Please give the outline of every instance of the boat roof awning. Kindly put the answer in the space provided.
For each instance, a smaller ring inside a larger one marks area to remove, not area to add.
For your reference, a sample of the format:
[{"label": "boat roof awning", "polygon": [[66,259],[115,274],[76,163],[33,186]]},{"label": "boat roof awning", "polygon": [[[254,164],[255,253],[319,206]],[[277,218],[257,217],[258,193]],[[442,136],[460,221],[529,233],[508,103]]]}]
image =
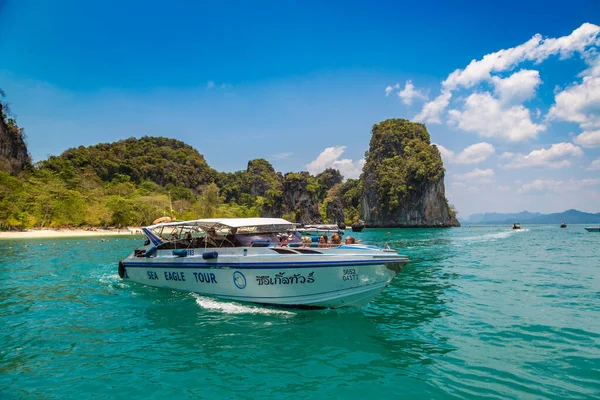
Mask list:
[{"label": "boat roof awning", "polygon": [[149,229],[154,229],[160,227],[191,226],[197,226],[205,228],[215,227],[219,226],[231,228],[248,228],[253,227],[260,228],[257,230],[264,231],[271,226],[275,231],[288,230],[294,230],[297,225],[281,218],[216,218],[214,219],[203,219],[187,221],[177,221],[153,225],[146,227]]}]

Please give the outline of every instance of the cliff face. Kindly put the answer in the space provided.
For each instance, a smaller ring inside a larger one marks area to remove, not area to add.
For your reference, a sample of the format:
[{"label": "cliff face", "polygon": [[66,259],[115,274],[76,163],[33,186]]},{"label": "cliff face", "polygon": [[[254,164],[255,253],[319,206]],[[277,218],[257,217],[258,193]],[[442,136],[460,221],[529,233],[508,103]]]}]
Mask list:
[{"label": "cliff face", "polygon": [[262,158],[248,161],[247,173],[250,177],[250,193],[253,197],[262,196],[264,197],[269,189],[278,188],[281,184],[282,177],[276,173],[274,169],[270,163]]},{"label": "cliff face", "polygon": [[345,216],[342,202],[339,198],[335,198],[328,202],[326,206],[326,214],[327,218],[331,224],[335,224],[339,226],[345,224]]},{"label": "cliff face", "polygon": [[450,215],[449,207],[445,197],[445,189],[443,176],[437,182],[425,184],[415,195],[403,201],[398,209],[391,211],[381,206],[377,193],[376,186],[372,181],[372,174],[365,179],[365,187],[369,189],[363,190],[362,203],[363,217],[368,227],[444,227],[461,226],[455,217]]},{"label": "cliff face", "polygon": [[308,190],[308,179],[309,175],[306,171],[301,173],[289,173],[284,177],[283,188],[283,209],[286,214],[294,213],[295,221],[302,224],[317,224],[323,222],[318,209],[318,202],[314,194]]},{"label": "cliff face", "polygon": [[363,189],[361,201],[363,218],[368,227],[441,227],[460,226],[459,222],[451,212],[445,195],[444,172],[441,156],[436,147],[431,145],[429,135],[424,125],[410,122],[406,120],[396,119],[384,121],[373,127],[371,143],[363,173]]},{"label": "cliff face", "polygon": [[29,164],[30,160],[26,144],[24,142],[22,130],[17,127],[13,120],[6,120],[1,103],[0,104],[0,169],[13,175],[16,175],[23,170],[25,166]]}]

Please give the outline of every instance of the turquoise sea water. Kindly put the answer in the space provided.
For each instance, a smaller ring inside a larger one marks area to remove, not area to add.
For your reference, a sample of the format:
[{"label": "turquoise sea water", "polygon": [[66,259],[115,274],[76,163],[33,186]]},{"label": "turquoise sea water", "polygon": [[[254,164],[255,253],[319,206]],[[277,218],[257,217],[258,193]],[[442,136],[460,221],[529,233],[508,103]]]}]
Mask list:
[{"label": "turquoise sea water", "polygon": [[368,306],[360,310],[288,310],[221,301],[208,297],[124,283],[117,276],[117,263],[141,241],[140,237],[109,238],[109,242],[86,238],[0,241],[0,398],[132,398],[284,399],[493,398],[600,398],[600,234],[586,232],[582,226],[570,225],[566,230],[555,226],[531,226],[518,232],[505,227],[434,229],[368,229],[354,236],[391,245],[412,260],[394,282]]}]

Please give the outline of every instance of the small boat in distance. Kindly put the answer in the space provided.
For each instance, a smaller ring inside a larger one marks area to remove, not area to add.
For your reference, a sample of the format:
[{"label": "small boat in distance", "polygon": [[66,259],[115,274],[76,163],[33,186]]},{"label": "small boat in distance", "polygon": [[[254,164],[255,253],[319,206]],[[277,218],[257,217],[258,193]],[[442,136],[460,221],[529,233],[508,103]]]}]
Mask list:
[{"label": "small boat in distance", "polygon": [[560,226],[562,228],[567,228],[567,224],[564,222],[562,222]]},{"label": "small boat in distance", "polygon": [[585,227],[585,230],[589,232],[600,232],[600,226],[595,226],[597,227]]},{"label": "small boat in distance", "polygon": [[512,229],[515,230],[521,229],[520,224],[518,223],[514,223]]},{"label": "small boat in distance", "polygon": [[203,294],[229,300],[273,305],[318,308],[363,307],[384,289],[410,260],[389,247],[383,248],[365,244],[332,244],[303,241],[294,224],[280,218],[222,218],[162,223],[142,228],[148,240],[119,263],[118,270],[119,276],[124,280],[151,286]]}]

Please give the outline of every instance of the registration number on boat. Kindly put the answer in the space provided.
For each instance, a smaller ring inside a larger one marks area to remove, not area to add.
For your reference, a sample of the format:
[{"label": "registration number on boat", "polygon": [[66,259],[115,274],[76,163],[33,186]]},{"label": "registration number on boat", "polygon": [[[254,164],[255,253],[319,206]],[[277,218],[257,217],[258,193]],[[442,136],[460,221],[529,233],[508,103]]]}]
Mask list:
[{"label": "registration number on boat", "polygon": [[346,281],[353,280],[357,280],[358,278],[358,274],[357,274],[355,269],[344,269],[343,272],[343,280]]}]

